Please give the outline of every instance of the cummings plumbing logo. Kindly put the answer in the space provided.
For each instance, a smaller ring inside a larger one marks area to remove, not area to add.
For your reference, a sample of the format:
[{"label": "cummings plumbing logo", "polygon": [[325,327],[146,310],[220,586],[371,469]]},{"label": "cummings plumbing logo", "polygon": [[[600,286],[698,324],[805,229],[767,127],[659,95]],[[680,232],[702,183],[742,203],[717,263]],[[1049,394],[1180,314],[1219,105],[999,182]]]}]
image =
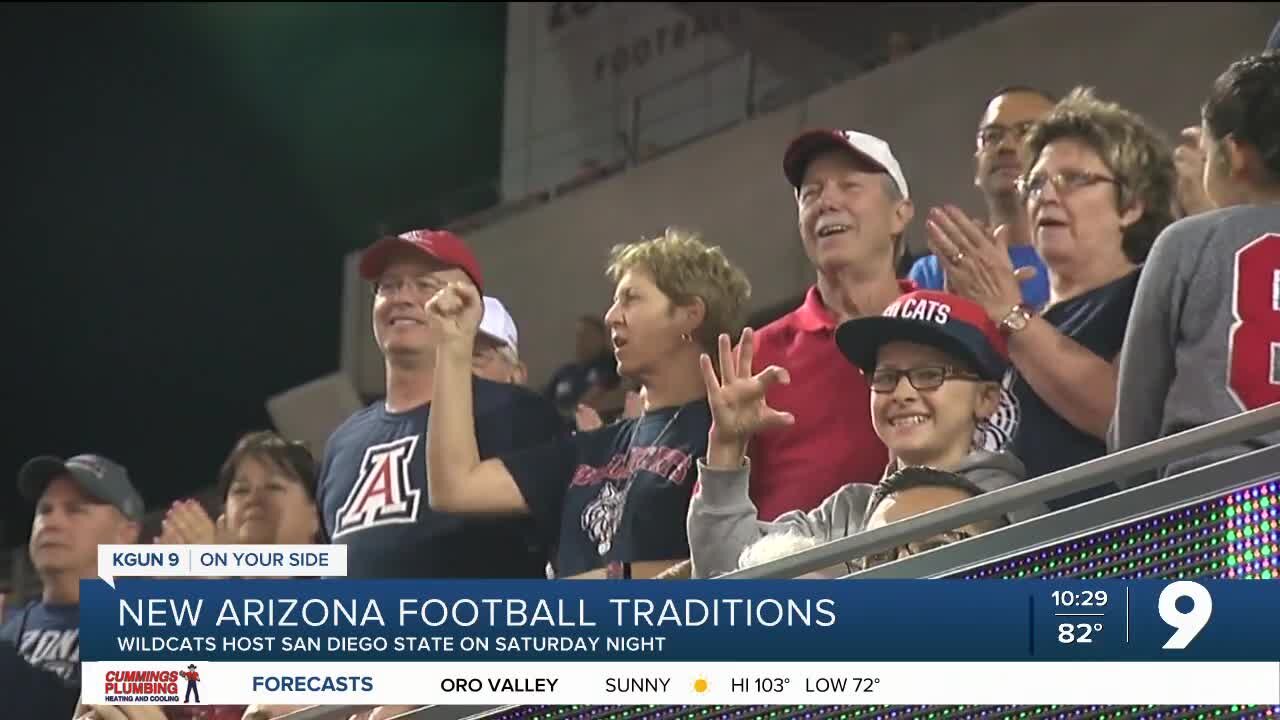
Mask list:
[{"label": "cummings plumbing logo", "polygon": [[180,670],[110,670],[106,673],[104,686],[105,702],[110,703],[175,703],[180,701],[179,690]]},{"label": "cummings plumbing logo", "polygon": [[[200,703],[199,690],[200,675],[195,664],[189,664],[184,670],[110,670],[106,672],[104,693],[106,703]],[[180,685],[185,681],[185,696],[180,696]]]}]

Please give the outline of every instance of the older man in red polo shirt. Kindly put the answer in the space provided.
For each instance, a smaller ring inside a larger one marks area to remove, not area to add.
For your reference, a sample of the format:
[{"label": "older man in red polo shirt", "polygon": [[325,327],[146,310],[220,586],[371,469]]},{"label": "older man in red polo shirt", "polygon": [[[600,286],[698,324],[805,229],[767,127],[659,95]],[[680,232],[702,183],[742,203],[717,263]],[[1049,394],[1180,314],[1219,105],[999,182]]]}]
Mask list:
[{"label": "older man in red polo shirt", "polygon": [[766,397],[771,408],[794,415],[794,424],[757,435],[749,450],[752,466],[750,495],[764,521],[790,510],[810,510],[846,482],[878,483],[888,463],[888,452],[873,430],[870,415],[870,389],[860,371],[844,360],[833,338],[836,327],[848,319],[878,315],[899,296],[913,289],[912,282],[897,280],[895,268],[902,252],[902,236],[914,213],[903,171],[886,141],[857,131],[813,130],[795,138],[784,153],[783,172],[795,191],[800,236],[807,256],[816,269],[816,283],[809,289],[801,306],[755,333],[755,370],[775,364],[790,371],[791,384],[773,384]]}]

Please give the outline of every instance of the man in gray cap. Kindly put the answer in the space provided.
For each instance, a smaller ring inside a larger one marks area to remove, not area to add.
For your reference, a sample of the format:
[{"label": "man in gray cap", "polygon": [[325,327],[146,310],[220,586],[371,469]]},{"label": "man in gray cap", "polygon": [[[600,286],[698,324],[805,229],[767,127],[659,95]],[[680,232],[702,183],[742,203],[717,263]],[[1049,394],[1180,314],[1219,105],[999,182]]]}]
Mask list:
[{"label": "man in gray cap", "polygon": [[27,663],[57,673],[70,686],[80,686],[79,638],[79,580],[97,578],[97,548],[99,544],[137,544],[144,510],[143,502],[123,466],[99,455],[83,454],[66,460],[48,455],[28,461],[19,472],[18,491],[36,506],[29,546],[30,558],[42,582],[42,597],[7,617],[0,627],[0,641],[14,644]]}]

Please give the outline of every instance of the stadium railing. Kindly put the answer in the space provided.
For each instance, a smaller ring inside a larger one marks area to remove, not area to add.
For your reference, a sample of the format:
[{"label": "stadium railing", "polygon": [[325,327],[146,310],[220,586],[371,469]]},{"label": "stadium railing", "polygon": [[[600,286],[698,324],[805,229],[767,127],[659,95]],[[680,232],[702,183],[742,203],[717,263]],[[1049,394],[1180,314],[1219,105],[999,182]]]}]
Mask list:
[{"label": "stadium railing", "polygon": [[[1123,482],[1176,461],[1189,459],[1224,446],[1244,442],[1280,430],[1280,403],[1243,413],[1071,467],[866,532],[843,538],[758,566],[724,575],[719,579],[792,578],[953,529],[1112,482]],[[986,552],[990,558],[997,549],[1007,552],[1122,519],[1203,493],[1230,488],[1232,473],[1252,477],[1280,474],[1280,446],[1272,446],[1109,495],[1078,506],[1024,521],[907,559],[859,574],[868,577],[932,577],[928,574],[891,574],[921,569],[920,558]]]},{"label": "stadium railing", "polygon": [[[1280,498],[1273,485],[1280,474],[1280,446],[1269,446],[1121,491],[1104,497],[840,578],[930,578],[999,575],[999,571],[1048,548],[1059,547],[1059,561],[1066,550],[1105,539],[1113,528],[1144,548],[1134,530],[1191,517],[1193,510],[1230,503],[1232,497],[1270,482],[1270,494]],[[863,533],[823,545],[719,578],[790,578],[985,519],[1112,482],[1128,480],[1174,462],[1280,430],[1280,403],[1231,417]],[[1228,566],[1227,549],[1226,542],[1207,539],[1206,533],[1226,530],[1226,513],[1204,511],[1204,518],[1190,519],[1199,532],[1144,546],[1158,550],[1194,541],[1197,554],[1188,561],[1201,563],[1190,574],[1217,573]],[[435,704],[394,717],[406,720],[490,720],[514,711],[512,706],[440,706]],[[357,707],[316,707],[287,717],[291,720],[345,720]],[[1110,557],[1111,576],[1122,577],[1151,572],[1151,561],[1123,564]],[[1145,708],[1122,716],[1144,717]],[[1076,565],[1092,571],[1098,562]],[[1246,708],[1240,708],[1239,717],[1253,717]],[[1126,573],[1126,568],[1137,565],[1146,569]]]}]

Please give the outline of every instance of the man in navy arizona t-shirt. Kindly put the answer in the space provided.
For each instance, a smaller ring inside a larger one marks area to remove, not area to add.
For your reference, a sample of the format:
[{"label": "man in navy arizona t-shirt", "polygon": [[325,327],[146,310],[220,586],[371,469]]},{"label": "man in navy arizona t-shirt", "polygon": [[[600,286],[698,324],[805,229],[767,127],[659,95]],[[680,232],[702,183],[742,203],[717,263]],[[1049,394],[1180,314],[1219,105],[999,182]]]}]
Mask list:
[{"label": "man in navy arizona t-shirt", "polygon": [[[426,322],[425,303],[448,282],[468,282],[483,288],[478,262],[460,238],[446,231],[421,230],[383,238],[366,249],[359,263],[362,276],[374,284],[373,321],[375,339],[386,360],[387,396],[351,417],[334,432],[326,446],[317,489],[323,529],[329,541],[348,545],[348,576],[381,578],[544,577],[551,541],[540,539],[531,518],[459,516],[431,511],[427,494],[425,444],[432,397],[436,341]],[[567,430],[551,403],[529,389],[472,378],[477,442],[482,457],[498,456],[548,441]]]},{"label": "man in navy arizona t-shirt", "polygon": [[[434,512],[429,505],[426,486],[425,441],[430,405],[393,413],[380,401],[351,417],[331,437],[324,457],[319,494],[325,532],[331,541],[348,545],[348,577],[530,577],[543,578],[551,549],[538,539],[532,518],[481,518]],[[535,445],[555,437],[563,426],[551,403],[526,388],[474,378],[475,427],[481,457],[494,457]]]}]

